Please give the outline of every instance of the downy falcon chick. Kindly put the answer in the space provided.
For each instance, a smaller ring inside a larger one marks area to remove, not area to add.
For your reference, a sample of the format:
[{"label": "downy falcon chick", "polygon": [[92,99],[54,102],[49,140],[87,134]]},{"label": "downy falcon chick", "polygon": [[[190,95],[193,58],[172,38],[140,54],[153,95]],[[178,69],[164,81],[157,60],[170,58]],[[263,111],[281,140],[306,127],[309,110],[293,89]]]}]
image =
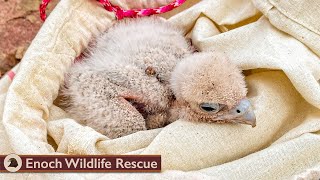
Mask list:
[{"label": "downy falcon chick", "polygon": [[61,93],[67,100],[67,106],[66,110],[72,117],[80,122],[111,138],[116,138],[139,131],[161,127],[180,118],[193,121],[206,122],[229,122],[249,124],[255,127],[255,118],[250,103],[246,98],[247,91],[243,75],[239,69],[227,60],[223,55],[212,52],[205,52],[193,53],[192,48],[179,29],[158,18],[151,17],[119,21],[96,40],[95,45],[88,48],[85,58],[71,67],[66,76],[65,83]]}]

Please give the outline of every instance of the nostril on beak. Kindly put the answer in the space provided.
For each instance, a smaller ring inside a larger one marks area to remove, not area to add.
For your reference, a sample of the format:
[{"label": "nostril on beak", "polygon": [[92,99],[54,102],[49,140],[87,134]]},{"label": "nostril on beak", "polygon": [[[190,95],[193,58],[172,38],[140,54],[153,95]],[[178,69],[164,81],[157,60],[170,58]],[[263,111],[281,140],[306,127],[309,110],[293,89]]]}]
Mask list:
[{"label": "nostril on beak", "polygon": [[244,99],[240,101],[238,105],[234,108],[233,112],[237,115],[245,114],[251,107],[251,104],[249,100],[248,99]]},{"label": "nostril on beak", "polygon": [[245,98],[246,99],[242,99],[236,107],[232,108],[229,112],[224,115],[220,117],[222,121],[231,122],[235,123],[251,125],[253,127],[257,126],[256,125],[256,118],[250,102],[249,100]]},{"label": "nostril on beak", "polygon": [[248,99],[245,99],[241,100],[237,107],[235,107],[232,114],[234,114],[234,116],[236,116],[235,122],[251,125],[253,127],[257,126],[256,125],[256,118],[252,109],[252,107],[250,101]]}]

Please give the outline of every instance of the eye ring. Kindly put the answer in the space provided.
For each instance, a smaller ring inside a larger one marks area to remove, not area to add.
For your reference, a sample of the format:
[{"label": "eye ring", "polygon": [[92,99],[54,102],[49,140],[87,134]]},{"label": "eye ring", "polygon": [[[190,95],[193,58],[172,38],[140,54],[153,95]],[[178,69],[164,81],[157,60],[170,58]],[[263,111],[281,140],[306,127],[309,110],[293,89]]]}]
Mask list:
[{"label": "eye ring", "polygon": [[214,113],[218,112],[221,108],[220,104],[216,103],[201,103],[199,106],[199,108],[203,111],[207,113]]}]

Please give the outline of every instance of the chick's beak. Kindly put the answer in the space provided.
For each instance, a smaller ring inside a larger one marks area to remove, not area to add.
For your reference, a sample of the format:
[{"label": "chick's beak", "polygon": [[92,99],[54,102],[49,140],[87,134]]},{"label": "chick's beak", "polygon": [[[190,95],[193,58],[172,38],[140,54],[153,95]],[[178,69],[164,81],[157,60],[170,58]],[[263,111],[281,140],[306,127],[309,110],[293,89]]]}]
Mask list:
[{"label": "chick's beak", "polygon": [[232,116],[232,120],[231,121],[235,123],[246,124],[250,125],[253,127],[257,126],[256,125],[256,118],[250,102],[247,98],[243,99],[242,99],[238,105],[232,109],[230,111],[229,117],[231,118]]}]

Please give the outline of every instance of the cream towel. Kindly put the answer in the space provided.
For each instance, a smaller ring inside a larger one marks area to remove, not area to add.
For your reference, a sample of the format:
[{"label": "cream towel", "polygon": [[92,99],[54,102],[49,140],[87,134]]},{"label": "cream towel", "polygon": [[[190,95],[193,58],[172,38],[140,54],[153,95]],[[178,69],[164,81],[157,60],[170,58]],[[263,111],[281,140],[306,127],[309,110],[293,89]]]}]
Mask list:
[{"label": "cream towel", "polygon": [[[248,95],[253,104],[257,118],[257,128],[238,125],[198,124],[179,120],[164,128],[141,132],[117,139],[111,140],[87,127],[78,124],[61,109],[53,104],[53,100],[57,98],[59,86],[63,81],[64,74],[73,61],[87,45],[90,40],[108,28],[114,19],[114,15],[104,10],[97,2],[86,0],[62,0],[51,14],[32,43],[20,65],[13,70],[17,73],[11,85],[8,76],[0,80],[0,114],[2,118],[0,125],[0,153],[37,154],[53,154],[57,153],[78,154],[162,154],[163,173],[159,174],[5,174],[17,178],[62,178],[124,178],[131,179],[170,178],[201,179],[205,178],[224,179],[283,179],[303,177],[303,175],[294,176],[311,167],[316,167],[320,161],[320,89],[319,85],[320,73],[320,47],[319,40],[320,15],[310,9],[320,7],[320,2],[309,0],[287,3],[283,1],[269,0],[237,0],[197,1],[190,0],[181,8],[164,15],[168,20],[184,29],[195,45],[201,50],[215,49],[226,53],[240,67],[246,70],[249,93]],[[147,0],[137,2],[130,5],[131,1],[116,1],[126,8],[144,6],[156,6],[156,4],[148,4]],[[52,137],[57,147],[52,142],[48,143],[47,134]],[[158,0],[157,4],[167,4],[166,0]]]}]

